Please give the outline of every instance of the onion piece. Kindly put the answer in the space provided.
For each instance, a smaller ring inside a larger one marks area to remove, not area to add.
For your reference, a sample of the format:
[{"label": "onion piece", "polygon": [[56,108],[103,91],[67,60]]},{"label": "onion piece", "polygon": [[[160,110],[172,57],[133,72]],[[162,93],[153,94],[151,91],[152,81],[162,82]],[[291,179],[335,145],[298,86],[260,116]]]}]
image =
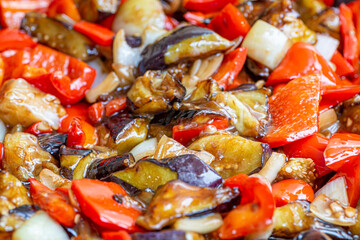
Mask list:
[{"label": "onion piece", "polygon": [[92,89],[93,88],[97,86],[106,79],[106,78],[109,73],[109,71],[106,71],[106,67],[105,67],[103,62],[98,58],[95,59],[91,61],[87,64],[96,70],[96,77],[92,85]]},{"label": "onion piece", "polygon": [[334,109],[332,108],[321,113],[319,117],[319,130],[320,132],[332,125],[338,120],[337,117],[337,115]]},{"label": "onion piece", "polygon": [[323,194],[332,199],[338,201],[345,206],[350,206],[349,202],[346,189],[347,187],[345,177],[339,177],[327,183],[320,189],[315,193],[315,197],[319,196],[319,195]]},{"label": "onion piece", "polygon": [[1,119],[0,122],[0,142],[3,142],[7,131],[7,129],[3,121]]},{"label": "onion piece", "polygon": [[158,143],[156,138],[151,138],[149,139],[148,139],[135,146],[130,152],[134,157],[135,160],[137,161],[145,157],[148,157],[154,155],[156,148]]},{"label": "onion piece", "polygon": [[91,89],[87,92],[85,96],[87,101],[90,103],[94,103],[100,95],[104,94],[109,93],[115,90],[120,83],[120,81],[115,72],[110,72],[107,76],[104,81],[103,81],[96,87]]},{"label": "onion piece", "polygon": [[342,205],[341,203],[330,198],[323,194],[319,194],[310,205],[310,211],[317,217],[327,222],[341,226],[351,226],[356,223],[357,215],[357,210],[351,207]]},{"label": "onion piece", "polygon": [[266,22],[262,20],[257,20],[248,33],[243,41],[242,46],[247,48],[247,55],[254,60],[268,67],[273,70],[277,67],[284,57],[287,51],[291,46],[292,42],[285,34],[275,27]]},{"label": "onion piece", "polygon": [[12,239],[19,240],[50,240],[48,239],[55,240],[69,240],[68,236],[64,229],[54,220],[46,213],[42,211],[38,211],[36,214],[29,219],[18,229],[13,233]]},{"label": "onion piece", "polygon": [[220,227],[223,223],[223,219],[219,213],[215,213],[217,214],[208,215],[203,217],[195,218],[182,218],[178,220],[174,223],[173,228],[177,230],[181,230],[190,232],[194,232],[202,234],[206,234],[214,231]]},{"label": "onion piece", "polygon": [[336,39],[324,34],[316,34],[317,38],[317,42],[315,45],[315,47],[320,54],[328,61],[331,59],[338,47],[340,43],[339,40]]},{"label": "onion piece", "polygon": [[286,155],[281,153],[273,152],[268,160],[265,165],[258,174],[266,178],[270,183],[274,181],[276,178],[278,173],[281,169],[284,164],[285,164],[286,160]]}]

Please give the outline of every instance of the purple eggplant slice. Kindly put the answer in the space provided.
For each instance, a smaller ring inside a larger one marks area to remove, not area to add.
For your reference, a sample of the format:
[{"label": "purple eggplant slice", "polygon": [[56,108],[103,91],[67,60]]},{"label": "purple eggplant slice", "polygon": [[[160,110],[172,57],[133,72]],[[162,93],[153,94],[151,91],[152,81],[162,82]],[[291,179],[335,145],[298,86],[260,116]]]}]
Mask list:
[{"label": "purple eggplant slice", "polygon": [[67,138],[67,134],[55,133],[47,133],[45,134],[38,135],[38,138],[40,146],[46,151],[48,152],[56,158],[58,159],[59,157],[60,146],[65,145]]},{"label": "purple eggplant slice", "polygon": [[199,234],[191,232],[192,233],[179,230],[164,230],[166,231],[155,232],[139,233],[135,233],[131,235],[132,239],[133,240],[203,240],[204,238]]}]

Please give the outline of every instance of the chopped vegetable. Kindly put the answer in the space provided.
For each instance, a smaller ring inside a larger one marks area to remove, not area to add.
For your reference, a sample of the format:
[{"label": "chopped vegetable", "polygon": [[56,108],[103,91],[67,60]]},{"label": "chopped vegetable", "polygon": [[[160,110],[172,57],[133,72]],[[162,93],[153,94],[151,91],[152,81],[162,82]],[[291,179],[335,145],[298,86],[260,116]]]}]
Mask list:
[{"label": "chopped vegetable", "polygon": [[74,0],[66,0],[58,1],[54,0],[56,1],[51,1],[51,2],[48,8],[47,13],[48,16],[54,18],[59,14],[64,14],[69,17],[76,22],[81,20],[81,18],[78,10],[74,2]]},{"label": "chopped vegetable", "polygon": [[80,21],[76,23],[75,23],[73,27],[77,31],[87,36],[96,43],[100,45],[103,45],[108,46],[112,44],[115,33],[111,31],[108,29],[96,24],[84,21]]},{"label": "chopped vegetable", "polygon": [[186,9],[195,11],[206,12],[213,12],[218,11],[222,9],[229,3],[234,3],[237,1],[233,0],[184,0],[183,3],[183,5]]}]

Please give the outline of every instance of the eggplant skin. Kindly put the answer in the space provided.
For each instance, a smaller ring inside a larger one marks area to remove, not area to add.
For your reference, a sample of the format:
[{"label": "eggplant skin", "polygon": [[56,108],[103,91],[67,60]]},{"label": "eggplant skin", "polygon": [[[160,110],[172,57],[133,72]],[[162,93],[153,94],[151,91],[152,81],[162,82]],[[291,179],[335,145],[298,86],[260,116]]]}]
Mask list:
[{"label": "eggplant skin", "polygon": [[139,233],[135,233],[131,235],[132,240],[186,240],[186,232],[177,230],[167,230],[165,231],[155,232]]},{"label": "eggplant skin", "polygon": [[38,138],[40,146],[46,151],[50,153],[52,155],[57,159],[59,159],[59,155],[60,147],[63,145],[65,145],[67,138],[67,134],[55,133],[48,133],[44,134],[38,135]]}]

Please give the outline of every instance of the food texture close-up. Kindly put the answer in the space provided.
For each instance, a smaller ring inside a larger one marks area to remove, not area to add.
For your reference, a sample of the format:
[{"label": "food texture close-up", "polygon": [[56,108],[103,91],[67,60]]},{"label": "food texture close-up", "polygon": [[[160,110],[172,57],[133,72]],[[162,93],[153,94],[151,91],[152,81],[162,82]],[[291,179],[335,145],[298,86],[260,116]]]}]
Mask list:
[{"label": "food texture close-up", "polygon": [[0,240],[303,240],[360,239],[360,0],[32,0],[0,0]]}]

